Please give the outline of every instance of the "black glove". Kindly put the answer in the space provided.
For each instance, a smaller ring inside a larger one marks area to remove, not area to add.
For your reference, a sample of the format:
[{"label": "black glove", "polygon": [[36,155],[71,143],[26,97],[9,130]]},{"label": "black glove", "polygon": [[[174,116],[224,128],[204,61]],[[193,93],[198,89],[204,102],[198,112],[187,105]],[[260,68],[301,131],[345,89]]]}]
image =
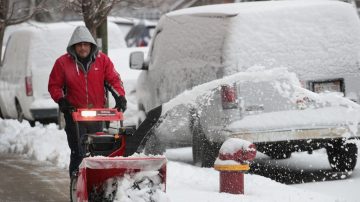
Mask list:
[{"label": "black glove", "polygon": [[126,112],[125,111],[127,107],[127,101],[124,96],[117,96],[119,97],[115,97],[116,104],[115,107],[118,111]]},{"label": "black glove", "polygon": [[69,112],[70,112],[75,109],[65,98],[60,98],[58,102],[59,108],[60,111],[64,113]]}]

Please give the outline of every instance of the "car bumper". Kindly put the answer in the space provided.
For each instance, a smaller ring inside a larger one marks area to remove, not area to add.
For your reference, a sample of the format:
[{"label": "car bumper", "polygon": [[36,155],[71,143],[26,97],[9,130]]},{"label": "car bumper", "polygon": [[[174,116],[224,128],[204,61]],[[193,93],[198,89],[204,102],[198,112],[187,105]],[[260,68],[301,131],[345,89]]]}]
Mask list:
[{"label": "car bumper", "polygon": [[249,132],[251,131],[230,132],[229,137],[233,138],[237,138],[249,141],[255,143],[275,142],[284,141],[302,140],[321,139],[348,138],[352,137],[350,132],[348,128],[344,127],[335,127],[333,128],[327,128],[305,129],[288,130],[266,131],[255,131]]},{"label": "car bumper", "polygon": [[49,119],[57,119],[58,117],[58,109],[56,108],[52,108],[50,109],[31,109],[30,111],[34,120]]}]

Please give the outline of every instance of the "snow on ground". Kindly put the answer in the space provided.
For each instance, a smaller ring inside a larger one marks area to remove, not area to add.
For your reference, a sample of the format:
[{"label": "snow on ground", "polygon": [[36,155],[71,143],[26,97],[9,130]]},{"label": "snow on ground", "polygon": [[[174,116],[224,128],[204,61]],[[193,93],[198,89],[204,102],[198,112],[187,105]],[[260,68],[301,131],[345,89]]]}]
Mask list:
[{"label": "snow on ground", "polygon": [[[344,201],[353,202],[358,201],[358,195],[354,188],[360,186],[360,169],[358,164],[352,176],[347,179],[339,181],[333,181],[310,183],[295,185],[284,185],[267,178],[261,176],[248,174],[245,175],[245,195],[234,195],[223,193],[219,193],[219,173],[211,168],[201,168],[191,165],[192,160],[191,149],[187,148],[183,149],[171,149],[167,150],[166,155],[169,160],[167,168],[167,194],[172,202],[181,201],[215,201],[219,202],[224,201],[233,201],[237,200],[254,202],[259,201],[290,201],[294,202],[299,201]],[[70,151],[67,144],[66,135],[64,130],[58,130],[56,124],[42,125],[38,123],[35,127],[31,127],[27,121],[20,123],[15,120],[6,120],[0,119],[0,152],[17,154],[33,160],[50,162],[59,167],[68,169]],[[310,155],[303,153],[296,153],[288,160],[279,161],[286,165],[304,166],[304,169],[313,168],[330,168],[326,158],[326,153],[320,151]],[[173,103],[168,103],[167,107],[178,104],[182,99],[175,99]],[[136,111],[136,104],[130,104],[128,111]],[[135,103],[135,94],[128,97],[130,103]],[[127,83],[126,89],[134,89],[134,83]],[[132,119],[137,115],[131,116],[129,113],[127,118]],[[342,190],[339,194],[335,190]]]},{"label": "snow on ground", "polygon": [[[166,155],[169,159],[167,170],[167,194],[172,202],[181,201],[219,201],[232,201],[237,200],[253,202],[260,201],[290,201],[294,202],[313,201],[346,201],[353,202],[358,201],[357,194],[354,189],[359,187],[360,183],[360,169],[358,164],[353,174],[349,179],[338,181],[321,182],[296,185],[291,186],[278,183],[270,179],[261,176],[245,174],[245,195],[235,195],[223,193],[219,193],[219,176],[218,172],[211,168],[201,168],[188,164],[191,160],[191,148],[183,149],[171,149],[167,151]],[[68,166],[70,152],[67,145],[66,136],[64,130],[58,130],[56,125],[52,124],[45,126],[39,124],[35,127],[30,127],[29,123],[25,121],[22,124],[15,120],[6,120],[0,119],[0,153],[12,153],[19,154],[31,159],[41,161],[47,161],[62,168],[67,168]],[[328,163],[324,159],[326,153],[320,152],[313,156],[301,153],[296,154],[289,160],[283,162],[288,163],[297,162],[297,164],[306,165],[311,164],[315,166],[324,166]],[[339,191],[335,192],[333,190],[341,190],[341,194]]]}]

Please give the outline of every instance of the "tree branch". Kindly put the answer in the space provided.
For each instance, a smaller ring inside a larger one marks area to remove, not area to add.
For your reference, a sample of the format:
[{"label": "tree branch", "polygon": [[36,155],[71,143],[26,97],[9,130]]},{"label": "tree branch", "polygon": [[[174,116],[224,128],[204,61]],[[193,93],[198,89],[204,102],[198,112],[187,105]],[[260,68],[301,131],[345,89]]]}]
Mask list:
[{"label": "tree branch", "polygon": [[12,19],[13,15],[13,12],[15,4],[14,2],[11,13],[8,19],[5,20],[6,27],[7,26],[17,24],[24,22],[30,19],[35,15],[40,12],[43,12],[47,10],[43,8],[43,7],[46,1],[47,0],[42,0],[29,15],[27,15],[20,17]]}]

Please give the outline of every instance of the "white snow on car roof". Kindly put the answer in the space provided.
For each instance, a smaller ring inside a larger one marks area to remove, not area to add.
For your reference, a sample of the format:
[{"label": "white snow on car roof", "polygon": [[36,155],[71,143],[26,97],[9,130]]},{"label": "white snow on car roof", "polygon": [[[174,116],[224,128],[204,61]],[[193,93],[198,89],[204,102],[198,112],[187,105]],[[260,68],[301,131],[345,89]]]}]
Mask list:
[{"label": "white snow on car roof", "polygon": [[233,16],[237,15],[241,13],[252,12],[262,12],[268,10],[274,10],[279,9],[300,7],[319,6],[338,6],[342,4],[346,6],[346,3],[336,1],[316,0],[312,1],[301,0],[297,1],[277,1],[255,2],[247,2],[232,4],[226,4],[212,5],[197,7],[188,8],[174,11],[167,14],[167,16],[186,15],[193,15],[214,16],[214,15],[221,16],[219,15],[228,16]]}]

